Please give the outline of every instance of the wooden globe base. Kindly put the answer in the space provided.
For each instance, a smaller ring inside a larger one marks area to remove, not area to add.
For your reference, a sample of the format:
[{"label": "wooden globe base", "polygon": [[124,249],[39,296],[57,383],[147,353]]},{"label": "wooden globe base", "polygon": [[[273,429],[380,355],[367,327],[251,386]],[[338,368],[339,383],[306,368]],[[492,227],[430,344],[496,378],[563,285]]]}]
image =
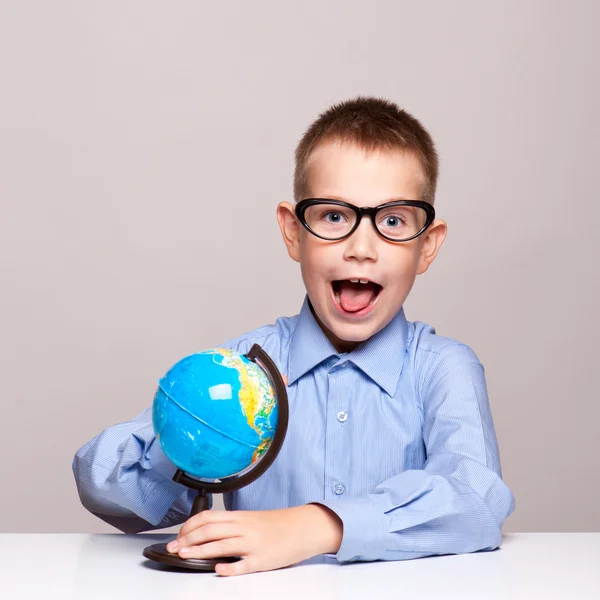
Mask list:
[{"label": "wooden globe base", "polygon": [[149,559],[169,566],[200,571],[214,572],[216,564],[236,562],[241,559],[237,557],[224,557],[217,559],[182,558],[176,554],[168,552],[166,548],[167,544],[164,543],[160,544],[154,544],[147,547],[143,550],[143,556]]},{"label": "wooden globe base", "polygon": [[[254,362],[258,361],[267,373],[276,393],[279,414],[277,427],[274,438],[269,448],[256,467],[238,477],[225,478],[217,483],[204,482],[190,477],[179,468],[173,476],[173,480],[199,492],[193,503],[190,513],[190,517],[204,510],[208,510],[209,506],[207,493],[223,493],[239,489],[257,479],[266,471],[276,458],[283,443],[287,430],[289,415],[288,399],[285,384],[275,364],[269,356],[258,344],[254,344],[250,350],[245,356]],[[167,552],[165,543],[148,546],[143,551],[143,556],[151,560],[173,567],[193,570],[214,572],[216,564],[240,561],[240,557],[223,557],[216,559],[209,559],[181,558],[178,554]]]},{"label": "wooden globe base", "polygon": [[[169,552],[166,547],[168,543],[158,543],[146,547],[142,553],[145,558],[172,567],[199,571],[214,572],[217,564],[222,563],[235,562],[240,559],[237,557],[224,557],[215,559],[182,558],[176,553]],[[202,489],[194,500],[190,513],[190,517],[204,510],[208,510],[209,505],[206,490]],[[180,478],[188,479],[182,471],[178,470],[174,477],[174,481],[180,481]]]}]

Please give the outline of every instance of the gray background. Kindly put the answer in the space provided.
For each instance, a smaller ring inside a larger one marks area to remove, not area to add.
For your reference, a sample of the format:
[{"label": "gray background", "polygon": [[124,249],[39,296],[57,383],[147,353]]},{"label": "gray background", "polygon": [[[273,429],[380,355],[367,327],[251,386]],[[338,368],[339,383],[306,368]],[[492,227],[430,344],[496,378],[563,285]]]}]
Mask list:
[{"label": "gray background", "polygon": [[600,531],[600,481],[596,445],[598,425],[598,251],[594,236],[600,216],[597,179],[599,125],[598,4],[592,1],[312,2],[158,2],[4,1],[0,3],[0,359],[2,384],[0,530],[9,532],[114,531],[80,507],[71,471],[73,452],[108,425],[130,419],[151,403],[158,378],[179,358],[299,310],[304,295],[299,269],[287,256],[274,216],[277,202],[292,199],[293,149],[309,123],[332,103],[360,94],[388,96],[419,118],[434,136],[442,159],[436,208],[450,230],[436,263],[416,283],[406,305],[407,317],[433,324],[440,333],[470,344],[485,366],[505,478],[516,497],[516,512],[506,522],[505,531]]}]

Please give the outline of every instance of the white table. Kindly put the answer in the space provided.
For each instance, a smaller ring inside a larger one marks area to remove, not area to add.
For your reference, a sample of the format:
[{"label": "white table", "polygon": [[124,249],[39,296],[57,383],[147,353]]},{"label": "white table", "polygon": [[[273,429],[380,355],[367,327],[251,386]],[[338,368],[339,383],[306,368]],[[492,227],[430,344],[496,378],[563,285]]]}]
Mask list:
[{"label": "white table", "polygon": [[533,533],[505,535],[501,550],[465,555],[451,555],[395,562],[355,563],[347,565],[329,564],[302,564],[286,569],[231,578],[222,578],[212,573],[171,571],[151,567],[141,553],[146,545],[173,539],[174,534],[97,534],[0,534],[0,599],[5,600],[39,598],[121,599],[136,600],[166,599],[222,600],[230,598],[249,600],[286,600],[290,598],[321,599],[384,599],[420,600],[431,598],[447,600],[536,599],[600,600],[600,533]]}]

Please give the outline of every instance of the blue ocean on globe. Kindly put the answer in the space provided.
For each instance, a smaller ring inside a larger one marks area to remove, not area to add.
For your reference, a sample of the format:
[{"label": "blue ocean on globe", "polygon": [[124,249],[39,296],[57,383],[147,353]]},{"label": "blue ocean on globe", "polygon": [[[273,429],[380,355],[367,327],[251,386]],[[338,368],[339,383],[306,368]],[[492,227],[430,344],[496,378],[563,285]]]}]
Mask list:
[{"label": "blue ocean on globe", "polygon": [[260,366],[242,354],[231,350],[218,348],[188,356],[174,365],[160,381],[153,403],[153,428],[165,455],[178,467],[189,475],[202,479],[212,480],[235,476],[254,466],[269,448],[277,427],[278,410],[275,391],[267,375]]}]

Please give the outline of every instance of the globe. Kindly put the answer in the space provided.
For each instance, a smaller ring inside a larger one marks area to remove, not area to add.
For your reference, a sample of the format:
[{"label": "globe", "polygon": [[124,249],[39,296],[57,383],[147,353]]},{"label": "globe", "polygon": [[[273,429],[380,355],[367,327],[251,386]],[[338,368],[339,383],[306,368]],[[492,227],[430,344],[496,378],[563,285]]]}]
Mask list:
[{"label": "globe", "polygon": [[[179,361],[159,381],[153,404],[153,427],[159,443],[167,458],[178,467],[173,477],[174,481],[198,492],[192,503],[190,517],[210,508],[208,494],[238,490],[259,478],[276,459],[285,438],[289,416],[289,407],[285,381],[271,357],[256,342],[245,355],[229,349],[219,348],[191,355]],[[217,563],[238,561],[240,557],[200,558],[184,558],[166,550],[167,543],[158,543],[145,547],[142,554],[145,558],[173,567],[214,572]]]},{"label": "globe", "polygon": [[277,396],[269,378],[264,370],[245,355],[229,349],[218,348],[185,357],[174,365],[159,382],[153,404],[153,427],[161,447],[167,458],[188,475],[204,480],[216,481],[238,476],[254,468],[269,448],[277,428],[278,416]]}]

